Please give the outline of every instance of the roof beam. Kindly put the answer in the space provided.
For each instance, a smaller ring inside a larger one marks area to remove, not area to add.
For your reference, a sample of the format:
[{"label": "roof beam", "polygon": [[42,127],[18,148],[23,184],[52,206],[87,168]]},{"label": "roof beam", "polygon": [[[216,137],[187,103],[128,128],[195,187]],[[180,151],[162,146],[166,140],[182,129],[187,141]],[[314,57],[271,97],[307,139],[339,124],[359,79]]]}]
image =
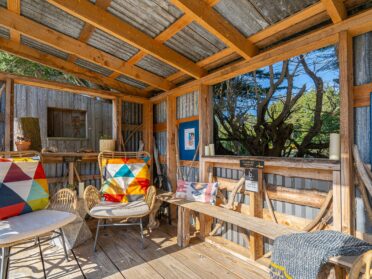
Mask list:
[{"label": "roof beam", "polygon": [[[7,0],[7,4],[8,10],[15,13],[19,15],[20,13],[21,5],[20,0]],[[20,42],[20,33],[14,30],[10,30],[10,36],[11,40],[18,42]]]},{"label": "roof beam", "polygon": [[201,84],[213,85],[237,76],[243,74],[253,71],[266,66],[274,64],[301,54],[334,44],[338,42],[338,33],[342,31],[346,31],[350,32],[351,36],[357,36],[364,33],[372,31],[372,9],[370,9],[345,20],[337,24],[332,24],[279,45],[265,51],[257,55],[249,61],[240,61],[216,71],[206,76],[199,80],[192,81],[167,92],[165,92],[149,99],[154,102],[164,99],[167,96],[171,95],[183,90],[189,90],[190,88],[194,88]]},{"label": "roof beam", "polygon": [[250,59],[258,53],[258,48],[252,43],[248,40],[233,26],[229,22],[213,9],[209,5],[203,1],[187,0],[171,0],[172,3],[189,15],[197,22],[207,30],[214,35],[239,54],[246,59]]},{"label": "roof beam", "polygon": [[138,48],[175,67],[196,78],[200,78],[206,73],[193,62],[170,48],[155,40],[146,34],[109,13],[96,6],[87,0],[82,0],[78,1],[74,0],[48,0],[50,3],[80,19],[104,31],[109,34]]},{"label": "roof beam", "polygon": [[0,49],[17,56],[61,71],[67,73],[72,74],[80,78],[87,80],[91,82],[96,83],[110,87],[124,93],[132,94],[136,95],[145,96],[147,92],[129,85],[124,84],[120,82],[100,75],[92,71],[87,70],[72,63],[48,54],[39,51],[21,44],[13,41],[0,38]]},{"label": "roof beam", "polygon": [[63,51],[102,66],[111,70],[130,77],[134,79],[139,80],[162,90],[168,90],[175,86],[172,83],[154,74],[135,66],[129,65],[124,61],[114,56],[86,44],[42,25],[24,17],[13,13],[3,8],[0,8],[0,25],[17,31],[42,43],[46,44]]},{"label": "roof beam", "polygon": [[[319,2],[303,10],[298,12],[291,16],[275,24],[270,26],[247,38],[247,39],[253,43],[257,43],[265,39],[291,27],[303,21],[313,17],[325,11],[323,3]],[[200,67],[204,67],[209,64],[214,63],[221,59],[234,53],[234,49],[228,48],[217,53],[198,62],[197,63]],[[169,80],[172,81],[182,76],[182,72],[178,72],[166,78]]]},{"label": "roof beam", "polygon": [[346,8],[343,2],[343,0],[321,0],[327,12],[331,18],[333,23],[337,23],[347,18],[347,13]]},{"label": "roof beam", "polygon": [[[83,28],[81,32],[79,37],[79,41],[83,42],[87,42],[96,28],[93,26],[87,23],[85,23]],[[112,1],[113,0],[96,0],[96,2],[95,4],[99,7],[105,10],[109,7]],[[70,55],[68,59],[69,61],[74,62],[76,61],[77,57],[74,55]]]}]

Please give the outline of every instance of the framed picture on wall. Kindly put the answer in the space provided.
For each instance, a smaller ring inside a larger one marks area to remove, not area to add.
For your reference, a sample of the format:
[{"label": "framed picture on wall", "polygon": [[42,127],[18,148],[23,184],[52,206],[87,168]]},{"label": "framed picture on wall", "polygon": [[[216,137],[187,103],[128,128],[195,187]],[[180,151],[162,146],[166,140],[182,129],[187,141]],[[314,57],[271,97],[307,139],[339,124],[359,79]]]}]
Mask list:
[{"label": "framed picture on wall", "polygon": [[[179,127],[178,135],[179,141],[179,146],[180,160],[193,160],[195,153],[198,152],[197,149],[198,144],[199,140],[199,121],[195,121],[185,122],[180,124]],[[198,160],[198,158],[195,159]]]}]

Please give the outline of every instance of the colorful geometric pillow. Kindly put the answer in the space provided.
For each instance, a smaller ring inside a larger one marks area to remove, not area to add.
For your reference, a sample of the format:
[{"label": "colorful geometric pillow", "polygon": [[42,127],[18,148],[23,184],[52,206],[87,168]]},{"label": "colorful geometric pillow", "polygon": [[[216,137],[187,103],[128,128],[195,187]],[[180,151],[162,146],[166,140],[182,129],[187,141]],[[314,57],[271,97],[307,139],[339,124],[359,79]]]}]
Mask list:
[{"label": "colorful geometric pillow", "polygon": [[19,215],[43,209],[48,205],[49,201],[48,183],[41,163],[37,159],[29,158],[14,158],[10,159],[6,158],[0,158],[0,220]]},{"label": "colorful geometric pillow", "polygon": [[203,183],[191,182],[186,188],[186,199],[190,201],[196,201],[206,203],[208,203],[215,206],[218,187],[218,182],[214,183]]},{"label": "colorful geometric pillow", "polygon": [[149,167],[146,160],[138,159],[113,158],[103,161],[103,174],[104,182],[101,188],[102,197],[105,201],[120,202],[124,203],[143,199],[150,184],[150,178]]}]

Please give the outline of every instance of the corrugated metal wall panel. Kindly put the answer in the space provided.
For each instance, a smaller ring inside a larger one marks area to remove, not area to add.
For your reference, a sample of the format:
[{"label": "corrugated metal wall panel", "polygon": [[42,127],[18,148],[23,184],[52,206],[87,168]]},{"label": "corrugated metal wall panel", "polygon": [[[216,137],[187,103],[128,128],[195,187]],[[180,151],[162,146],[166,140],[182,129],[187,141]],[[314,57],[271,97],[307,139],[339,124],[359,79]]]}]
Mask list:
[{"label": "corrugated metal wall panel", "polygon": [[[15,85],[15,118],[24,117],[39,117],[42,143],[43,148],[48,146],[47,131],[47,108],[52,107],[85,110],[87,112],[87,139],[83,141],[79,140],[70,141],[49,139],[49,146],[55,146],[61,151],[76,151],[82,148],[90,148],[98,151],[99,139],[103,134],[112,136],[112,106],[111,102],[88,97],[67,92],[63,92],[40,88],[20,85]],[[17,120],[15,123],[15,131],[18,130]]]},{"label": "corrugated metal wall panel", "polygon": [[45,0],[21,0],[21,15],[22,15],[33,20],[60,32],[75,38],[78,38],[82,29],[84,25],[84,22],[65,12],[56,7]]},{"label": "corrugated metal wall panel", "polygon": [[195,62],[199,61],[216,53],[226,48],[225,44],[213,35],[211,34],[198,24],[193,22],[180,31],[170,39],[164,43],[165,44]]},{"label": "corrugated metal wall panel", "polygon": [[99,29],[95,29],[91,35],[87,43],[90,45],[117,57],[127,61],[134,55],[138,52],[138,49],[112,36]]},{"label": "corrugated metal wall panel", "polygon": [[53,55],[65,60],[67,59],[69,54],[52,47],[45,44],[43,44],[24,35],[21,35],[21,43],[25,45],[30,47],[48,54]]},{"label": "corrugated metal wall panel", "polygon": [[138,88],[143,89],[147,87],[148,85],[139,81],[133,79],[129,77],[122,75],[121,75],[116,78],[116,80],[117,80],[124,83],[131,85]]},{"label": "corrugated metal wall panel", "polygon": [[101,74],[105,76],[110,76],[113,72],[113,71],[98,65],[82,59],[81,58],[77,58],[75,61],[75,64],[87,69]]},{"label": "corrugated metal wall panel", "polygon": [[113,0],[108,10],[111,13],[152,37],[157,36],[178,18],[183,14],[179,10],[167,0],[139,0],[135,1],[131,0]]},{"label": "corrugated metal wall panel", "polygon": [[122,109],[122,116],[123,134],[123,138],[125,145],[125,151],[139,151],[139,144],[143,139],[143,134],[142,129],[138,129],[135,133],[131,130],[125,129],[125,125],[141,125],[143,122],[143,105],[137,103],[123,102]]},{"label": "corrugated metal wall panel", "polygon": [[[5,122],[1,121],[0,122],[0,151],[3,151],[4,149],[4,145],[5,127]],[[5,94],[1,94],[0,101],[0,119],[5,119],[5,109],[6,103]],[[0,88],[3,86],[4,82],[0,81]]]},{"label": "corrugated metal wall panel", "polygon": [[176,113],[177,119],[180,119],[198,115],[198,91],[196,91],[177,97],[176,102]]},{"label": "corrugated metal wall panel", "polygon": [[0,26],[0,37],[4,38],[9,40],[10,38],[10,33],[9,29],[5,28]]},{"label": "corrugated metal wall panel", "polygon": [[158,149],[159,155],[165,156],[167,153],[167,131],[163,131],[161,132],[157,132],[155,133],[155,137],[156,145]]},{"label": "corrugated metal wall panel", "polygon": [[[354,38],[354,79],[355,85],[360,85],[372,82],[372,31]],[[355,142],[358,146],[362,159],[366,163],[371,163],[371,129],[370,106],[365,107],[359,107],[354,109],[355,117]],[[358,188],[356,191],[356,226],[358,231],[366,233],[372,234],[372,225],[371,220],[368,219]]]},{"label": "corrugated metal wall panel", "polygon": [[7,0],[0,0],[0,6],[5,7],[7,7]]},{"label": "corrugated metal wall panel", "polygon": [[243,35],[247,37],[265,28],[269,25],[268,23],[249,1],[245,0],[237,0],[233,1],[227,0],[222,0],[213,8],[218,12],[240,31]]},{"label": "corrugated metal wall panel", "polygon": [[308,6],[319,1],[317,0],[281,0],[277,1],[267,0],[249,0],[256,8],[261,15],[271,24],[273,24],[297,12],[302,10]]},{"label": "corrugated metal wall panel", "polygon": [[163,77],[167,77],[179,71],[175,68],[169,65],[150,55],[146,55],[144,58],[139,61],[136,65],[146,70],[155,74]]},{"label": "corrugated metal wall panel", "polygon": [[160,123],[164,123],[166,122],[167,114],[167,102],[165,101],[159,103],[154,105],[154,123],[156,124]]}]

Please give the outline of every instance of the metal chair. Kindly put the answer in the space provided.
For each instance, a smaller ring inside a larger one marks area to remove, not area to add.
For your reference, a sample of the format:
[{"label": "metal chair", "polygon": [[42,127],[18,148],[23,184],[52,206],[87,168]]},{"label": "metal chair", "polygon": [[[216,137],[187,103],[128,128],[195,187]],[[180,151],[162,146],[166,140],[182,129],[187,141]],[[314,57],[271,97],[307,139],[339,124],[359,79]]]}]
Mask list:
[{"label": "metal chair", "polygon": [[[84,192],[84,198],[86,210],[91,217],[98,219],[98,221],[93,249],[96,251],[96,247],[99,234],[99,229],[103,227],[116,226],[139,226],[142,240],[142,249],[144,246],[143,223],[142,218],[150,214],[155,204],[156,193],[156,189],[153,185],[149,187],[143,200],[133,201],[127,203],[113,202],[103,202],[101,193],[95,186],[88,186]],[[98,157],[99,167],[102,179],[102,186],[104,182],[104,174],[105,170],[104,161],[115,158],[125,158],[148,159],[150,158],[150,154],[146,152],[101,152]],[[139,219],[139,222],[126,222],[130,219]],[[107,220],[115,220],[118,222],[109,224],[108,225]]]}]

